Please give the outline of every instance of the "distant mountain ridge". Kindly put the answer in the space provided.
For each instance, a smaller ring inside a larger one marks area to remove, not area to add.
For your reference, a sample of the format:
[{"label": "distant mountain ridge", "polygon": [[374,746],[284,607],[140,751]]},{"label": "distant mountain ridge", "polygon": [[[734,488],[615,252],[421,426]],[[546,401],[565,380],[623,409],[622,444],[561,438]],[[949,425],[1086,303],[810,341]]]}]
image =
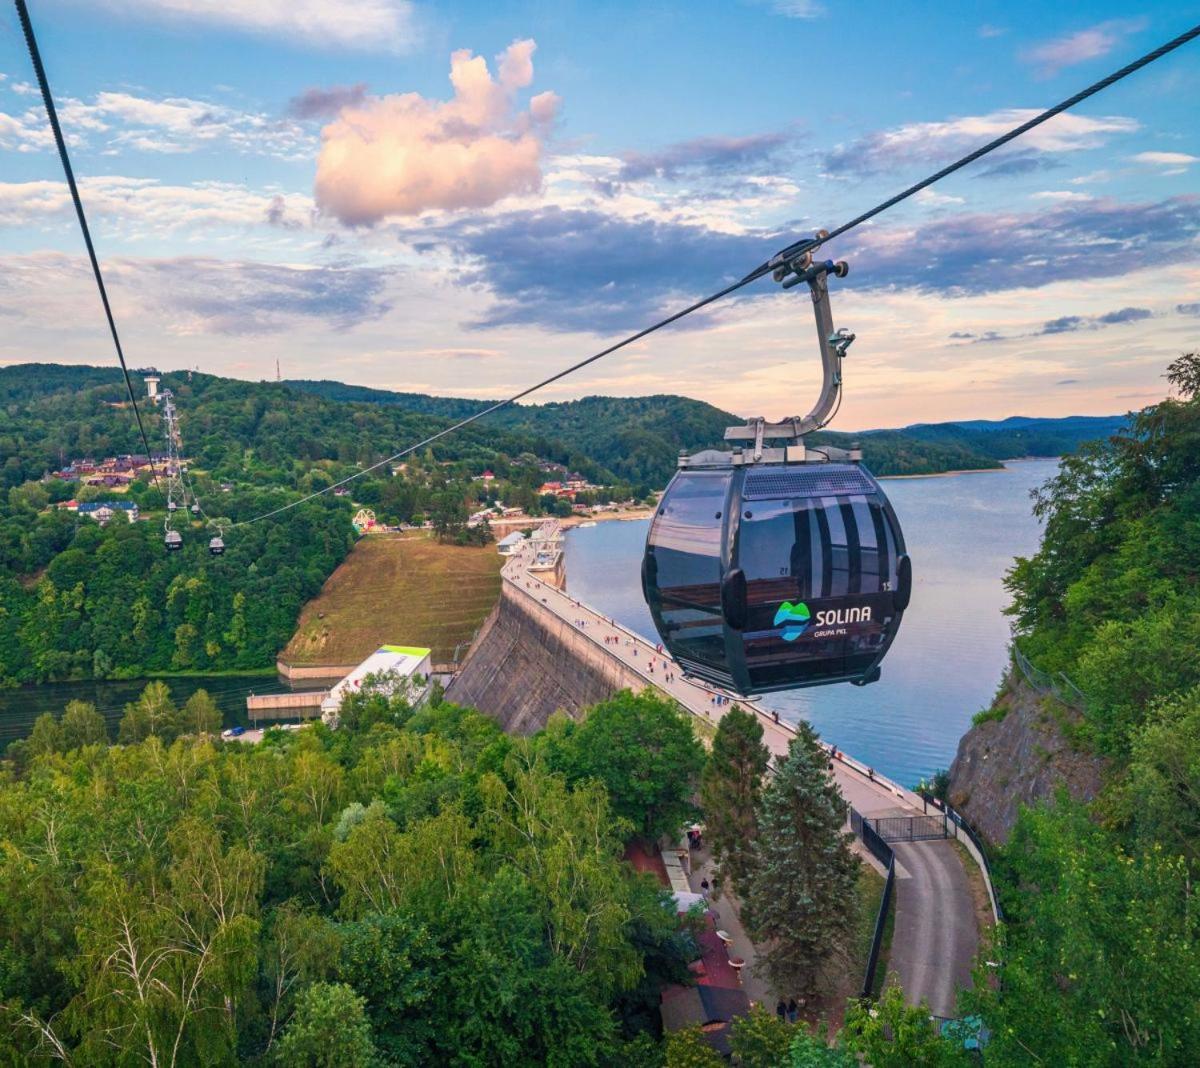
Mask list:
[{"label": "distant mountain ridge", "polygon": [[[281,462],[288,454],[309,462],[331,457],[378,458],[479,411],[490,401],[393,391],[326,380],[252,382],[167,371],[164,382],[194,397],[185,408],[194,446],[198,419],[209,442],[255,448]],[[722,446],[724,429],[744,418],[707,403],[676,395],[663,394],[640,397],[590,396],[571,401],[510,406],[439,445],[440,455],[458,456],[490,447],[502,453],[526,450],[605,478],[608,472],[636,487],[662,488],[675,469],[679,453]],[[138,444],[130,413],[95,407],[97,401],[120,402],[124,390],[119,368],[27,363],[0,368],[0,410],[9,416],[9,431],[0,430],[0,452],[9,458],[8,484],[41,474],[60,452],[132,450]],[[846,433],[825,431],[810,437],[811,444],[861,444],[866,464],[879,476],[996,468],[1003,459],[1029,455],[1060,455],[1076,451],[1083,441],[1111,436],[1125,425],[1124,416],[1046,418],[1015,416],[1001,421],[968,420]],[[142,390],[142,373],[134,372],[135,388]]]}]

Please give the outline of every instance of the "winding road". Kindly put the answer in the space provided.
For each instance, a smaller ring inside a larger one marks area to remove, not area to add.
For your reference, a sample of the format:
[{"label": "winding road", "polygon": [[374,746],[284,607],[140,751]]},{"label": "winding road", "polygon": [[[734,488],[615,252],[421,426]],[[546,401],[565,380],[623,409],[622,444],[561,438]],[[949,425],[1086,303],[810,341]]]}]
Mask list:
[{"label": "winding road", "polygon": [[[925,1001],[935,1016],[954,1017],[957,989],[970,985],[972,963],[980,941],[970,884],[960,854],[951,840],[896,843],[896,911],[889,970],[897,976],[911,1005]],[[674,663],[645,639],[545,581],[529,567],[535,557],[528,544],[511,555],[500,572],[509,589],[577,628],[602,650],[639,674],[648,684],[671,696],[692,714],[716,724],[726,711],[738,705],[756,715],[764,729],[764,741],[775,759],[785,756],[796,729],[759,706],[675,673]],[[846,800],[865,817],[919,815],[925,810],[920,798],[839,750],[833,776]]]}]

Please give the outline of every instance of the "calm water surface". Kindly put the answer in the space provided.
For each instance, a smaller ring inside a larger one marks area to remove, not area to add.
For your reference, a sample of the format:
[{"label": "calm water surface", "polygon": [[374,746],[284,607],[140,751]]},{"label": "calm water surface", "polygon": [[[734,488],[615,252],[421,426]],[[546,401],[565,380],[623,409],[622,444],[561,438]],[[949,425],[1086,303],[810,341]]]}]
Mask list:
[{"label": "calm water surface", "polygon": [[[43,712],[61,713],[70,700],[81,700],[93,703],[104,716],[113,735],[127,703],[135,700],[148,683],[148,679],[117,681],[94,680],[43,684],[12,689],[0,689],[0,750],[12,740],[28,735],[35,718]],[[226,726],[246,722],[246,697],[251,693],[261,694],[287,692],[288,687],[273,676],[202,676],[164,679],[176,704],[182,704],[198,689],[206,689],[221,709]]]},{"label": "calm water surface", "polygon": [[[1012,461],[1004,471],[884,481],[901,523],[915,574],[913,596],[898,635],[882,666],[882,680],[868,687],[831,686],[763,696],[763,703],[789,721],[808,719],[823,737],[907,786],[949,764],[973,714],[989,703],[1006,665],[1010,620],[1002,613],[1009,600],[1001,579],[1015,557],[1036,551],[1041,528],[1031,512],[1030,491],[1054,474],[1058,464],[1053,460]],[[658,640],[640,590],[640,563],[648,522],[603,522],[594,527],[570,530],[566,540],[567,586],[572,594],[652,640]]]}]

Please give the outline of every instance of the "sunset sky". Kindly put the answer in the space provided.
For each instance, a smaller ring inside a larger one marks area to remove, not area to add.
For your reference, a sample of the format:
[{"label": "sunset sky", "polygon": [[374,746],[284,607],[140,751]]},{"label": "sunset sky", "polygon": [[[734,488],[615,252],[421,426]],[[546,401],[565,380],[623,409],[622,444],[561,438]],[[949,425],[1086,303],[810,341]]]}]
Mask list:
[{"label": "sunset sky", "polygon": [[[29,0],[131,364],[258,378],[320,376],[385,388],[484,398],[504,396],[740,276],[797,236],[839,222],[1200,21],[1200,3],[927,5],[754,0],[652,4],[371,0]],[[1165,364],[1200,340],[1200,42],[1194,43],[826,249],[852,269],[833,289],[835,322],[858,333],[846,367],[847,396],[835,427],[849,430],[952,418],[1118,413],[1160,398]],[[0,364],[38,360],[103,364],[115,361],[13,9],[0,12]],[[787,416],[808,410],[819,374],[811,311],[800,289],[782,293],[768,280],[565,381],[541,398],[679,392],[749,415]]]}]

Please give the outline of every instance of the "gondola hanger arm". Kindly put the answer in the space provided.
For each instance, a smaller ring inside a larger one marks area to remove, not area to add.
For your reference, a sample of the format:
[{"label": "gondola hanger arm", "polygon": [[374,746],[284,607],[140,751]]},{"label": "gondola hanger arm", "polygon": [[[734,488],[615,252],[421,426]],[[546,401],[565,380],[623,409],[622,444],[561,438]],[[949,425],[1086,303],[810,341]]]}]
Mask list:
[{"label": "gondola hanger arm", "polygon": [[786,439],[799,443],[805,435],[825,426],[837,406],[842,383],[841,362],[855,335],[847,331],[834,329],[828,286],[828,276],[846,277],[849,266],[843,261],[813,261],[812,250],[819,247],[826,232],[821,230],[801,253],[776,263],[772,275],[786,289],[806,282],[810,289],[823,374],[822,386],[816,402],[808,414],[777,422],[769,422],[761,417],[753,419],[745,425],[727,428],[724,436],[726,441],[754,441],[754,460],[761,460],[764,440]]}]

